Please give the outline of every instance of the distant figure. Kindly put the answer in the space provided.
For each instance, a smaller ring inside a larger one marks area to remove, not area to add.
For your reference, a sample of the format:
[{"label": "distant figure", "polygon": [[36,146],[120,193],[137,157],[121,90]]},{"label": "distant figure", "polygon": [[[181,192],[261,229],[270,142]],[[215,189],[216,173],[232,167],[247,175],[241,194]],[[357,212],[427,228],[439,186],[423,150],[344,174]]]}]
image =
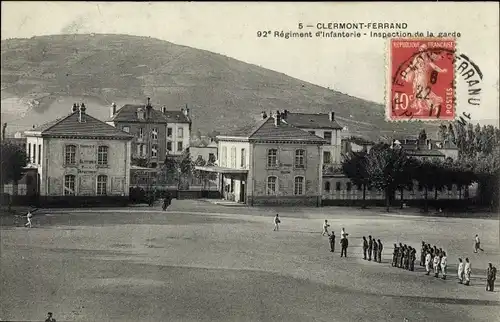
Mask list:
[{"label": "distant figure", "polygon": [[279,231],[279,225],[281,222],[279,217],[279,213],[278,215],[277,213],[274,219],[274,230],[272,231]]},{"label": "distant figure", "polygon": [[438,277],[439,275],[440,258],[440,256],[439,255],[435,255],[433,262],[434,276],[434,277]]},{"label": "distant figure", "polygon": [[330,244],[331,252],[334,252],[335,250],[335,237],[336,237],[333,231],[332,232],[329,238]]},{"label": "distant figure", "polygon": [[494,290],[494,282],[496,278],[496,267],[493,267],[491,262],[488,264],[487,275],[487,280],[486,291],[489,291],[493,292]]},{"label": "distant figure", "polygon": [[431,270],[430,266],[431,262],[431,255],[430,251],[428,251],[425,258],[425,263],[426,275],[429,275]]},{"label": "distant figure", "polygon": [[424,241],[422,241],[421,251],[420,258],[420,266],[424,266],[425,262],[426,250],[426,245]]},{"label": "distant figure", "polygon": [[480,240],[478,235],[476,234],[475,236],[475,240],[474,253],[477,253],[478,250],[480,250],[484,252],[484,251],[480,246]]},{"label": "distant figure", "polygon": [[371,261],[373,246],[373,240],[371,235],[369,235],[368,246],[368,261]]},{"label": "distant figure", "polygon": [[47,314],[47,318],[46,318],[45,322],[57,322],[55,321],[57,320],[52,317],[53,316],[52,312],[48,312]]},{"label": "distant figure", "polygon": [[414,248],[411,248],[410,257],[410,269],[408,270],[413,271],[414,271],[415,262],[416,258],[416,251],[418,251]]},{"label": "distant figure", "polygon": [[443,252],[441,259],[441,263],[440,263],[442,275],[443,275],[442,278],[444,280],[446,280],[447,270],[447,261],[446,252]]},{"label": "distant figure", "polygon": [[28,211],[28,213],[26,215],[27,223],[24,225],[30,228],[32,228],[32,215],[30,211]]},{"label": "distant figure", "polygon": [[347,238],[342,238],[340,242],[341,244],[341,257],[345,256],[346,258],[347,256],[348,240]]},{"label": "distant figure", "polygon": [[471,269],[471,263],[470,263],[468,258],[466,258],[465,261],[464,273],[465,279],[465,284],[463,285],[470,285]]},{"label": "distant figure", "polygon": [[167,194],[163,200],[163,211],[167,211],[166,210],[171,204],[171,198],[169,194]]},{"label": "distant figure", "polygon": [[378,260],[378,244],[376,239],[374,237],[373,240],[373,261],[377,262]]},{"label": "distant figure", "polygon": [[343,227],[341,230],[341,239],[345,238],[349,235],[345,232],[345,230]]},{"label": "distant figure", "polygon": [[363,247],[362,245],[363,251],[363,259],[366,260],[367,258],[368,242],[369,241],[367,241],[365,236],[361,237],[363,238]]},{"label": "distant figure", "polygon": [[381,258],[383,249],[383,245],[381,241],[380,240],[379,238],[378,241],[378,262],[381,263]]},{"label": "distant figure", "polygon": [[462,284],[463,284],[464,276],[464,264],[461,258],[458,259],[459,263],[457,272],[459,283]]},{"label": "distant figure", "polygon": [[330,225],[329,225],[327,220],[325,220],[323,226],[323,231],[322,235],[323,237],[326,233],[329,236],[330,235],[328,231],[328,227],[330,227]]},{"label": "distant figure", "polygon": [[397,258],[399,250],[399,248],[398,248],[396,243],[394,243],[393,253],[392,264],[390,264],[394,267],[398,266],[397,265]]}]

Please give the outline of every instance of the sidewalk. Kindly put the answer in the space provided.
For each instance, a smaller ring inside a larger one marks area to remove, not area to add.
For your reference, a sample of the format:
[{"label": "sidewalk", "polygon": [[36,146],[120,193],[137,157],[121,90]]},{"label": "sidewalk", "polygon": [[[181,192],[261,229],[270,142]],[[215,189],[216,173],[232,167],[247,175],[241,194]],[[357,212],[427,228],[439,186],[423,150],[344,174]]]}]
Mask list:
[{"label": "sidewalk", "polygon": [[240,203],[233,201],[218,199],[200,199],[200,201],[211,203],[211,204],[224,206],[231,207],[248,207],[246,204]]}]

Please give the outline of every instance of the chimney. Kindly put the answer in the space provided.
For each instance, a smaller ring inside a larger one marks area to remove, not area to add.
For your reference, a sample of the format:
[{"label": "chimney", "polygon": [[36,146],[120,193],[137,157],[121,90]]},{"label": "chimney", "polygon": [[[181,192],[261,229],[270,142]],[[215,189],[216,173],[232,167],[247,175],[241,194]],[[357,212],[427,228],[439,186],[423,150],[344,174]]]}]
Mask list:
[{"label": "chimney", "polygon": [[262,111],[261,114],[262,119],[266,119],[267,117],[267,115],[265,111]]},{"label": "chimney", "polygon": [[274,120],[275,126],[278,127],[281,123],[281,116],[279,112],[275,115]]},{"label": "chimney", "polygon": [[85,103],[82,103],[79,108],[79,122],[81,123],[86,122],[85,117],[86,108],[84,104]]},{"label": "chimney", "polygon": [[165,114],[167,109],[166,110],[166,106],[165,105],[161,107],[161,110],[162,114]]},{"label": "chimney", "polygon": [[150,119],[151,115],[152,106],[150,101],[150,97],[147,97],[146,114],[146,119]]},{"label": "chimney", "polygon": [[71,109],[72,114],[73,113],[78,111],[78,107],[76,103],[74,103]]},{"label": "chimney", "polygon": [[146,107],[151,107],[150,98],[151,97],[147,97],[147,103]]},{"label": "chimney", "polygon": [[113,102],[110,109],[110,117],[113,117],[116,113],[116,104]]},{"label": "chimney", "polygon": [[186,107],[182,109],[183,112],[186,117],[189,117],[189,109],[186,103]]},{"label": "chimney", "polygon": [[335,121],[335,112],[333,111],[332,110],[329,114],[329,118],[331,122]]}]

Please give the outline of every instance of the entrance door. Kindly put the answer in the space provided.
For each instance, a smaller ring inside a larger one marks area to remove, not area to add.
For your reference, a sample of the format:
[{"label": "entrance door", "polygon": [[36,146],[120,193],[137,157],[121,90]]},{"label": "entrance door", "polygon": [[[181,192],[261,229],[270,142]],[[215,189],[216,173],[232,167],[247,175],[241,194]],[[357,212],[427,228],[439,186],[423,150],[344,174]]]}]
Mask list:
[{"label": "entrance door", "polygon": [[246,182],[244,179],[241,181],[240,190],[240,202],[245,203],[246,203]]}]

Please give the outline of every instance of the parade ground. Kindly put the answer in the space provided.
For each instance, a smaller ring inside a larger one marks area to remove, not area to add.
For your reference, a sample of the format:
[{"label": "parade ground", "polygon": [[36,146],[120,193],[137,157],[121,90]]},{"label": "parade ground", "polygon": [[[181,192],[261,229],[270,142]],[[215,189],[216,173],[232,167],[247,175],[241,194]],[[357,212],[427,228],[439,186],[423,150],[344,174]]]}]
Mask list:
[{"label": "parade ground", "polygon": [[[174,201],[167,212],[162,212],[160,206],[111,209],[42,209],[34,213],[32,229],[14,225],[11,217],[1,216],[1,262],[0,317],[2,321],[43,321],[50,310],[57,321],[304,321],[409,321],[498,321],[500,315],[499,284],[494,292],[486,292],[486,269],[489,262],[499,268],[499,219],[420,216],[415,212],[387,213],[382,209],[367,209],[331,207],[315,208],[285,208],[279,209],[235,207],[214,204],[204,201]],[[449,270],[447,281],[424,275],[424,268],[419,266],[421,240],[447,251]],[[393,245],[396,241],[418,249],[415,272],[391,267]],[[384,244],[382,264],[362,260],[361,238],[370,234]],[[471,287],[457,283],[456,272],[458,257],[468,257],[472,265]],[[328,237],[321,237],[322,222],[328,220],[337,236],[335,253],[330,252]],[[339,240],[342,226],[349,235],[348,258],[341,258]],[[474,235],[479,234],[484,252],[473,253]],[[280,212],[281,222],[280,231],[273,232],[273,216]]]}]

